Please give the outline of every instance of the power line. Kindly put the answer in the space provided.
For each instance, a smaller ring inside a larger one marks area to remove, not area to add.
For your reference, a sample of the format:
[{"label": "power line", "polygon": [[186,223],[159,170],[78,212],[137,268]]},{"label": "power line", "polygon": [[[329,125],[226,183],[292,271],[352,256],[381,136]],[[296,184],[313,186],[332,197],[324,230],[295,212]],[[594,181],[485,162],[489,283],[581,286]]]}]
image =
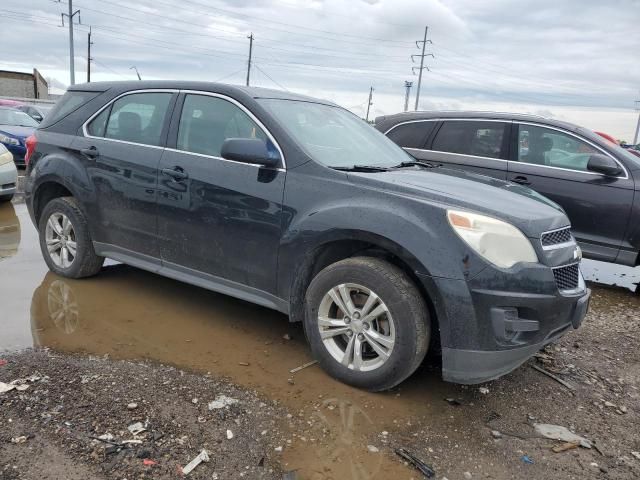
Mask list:
[{"label": "power line", "polygon": [[285,91],[289,92],[291,90],[289,90],[274,79],[265,71],[257,64],[254,63],[254,66],[270,80],[280,88],[284,90]]},{"label": "power line", "polygon": [[368,100],[367,105],[366,116],[366,120],[368,123],[369,119],[370,108],[373,104],[372,101],[373,91],[374,89],[372,85],[370,88]]}]

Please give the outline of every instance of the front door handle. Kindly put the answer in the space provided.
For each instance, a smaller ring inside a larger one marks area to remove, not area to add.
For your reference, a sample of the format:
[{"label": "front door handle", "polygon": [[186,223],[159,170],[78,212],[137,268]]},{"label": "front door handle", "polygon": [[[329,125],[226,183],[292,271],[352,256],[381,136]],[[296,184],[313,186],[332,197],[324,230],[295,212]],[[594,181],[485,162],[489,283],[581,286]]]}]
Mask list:
[{"label": "front door handle", "polygon": [[172,168],[165,168],[161,170],[162,174],[171,178],[176,181],[184,180],[188,178],[188,174],[180,167],[177,166]]},{"label": "front door handle", "polygon": [[511,181],[515,183],[517,183],[521,185],[531,185],[531,182],[528,181],[527,177],[523,176],[515,176]]},{"label": "front door handle", "polygon": [[99,154],[99,153],[98,149],[94,146],[90,146],[92,147],[80,149],[82,150],[79,151],[85,156],[92,159],[96,158]]}]

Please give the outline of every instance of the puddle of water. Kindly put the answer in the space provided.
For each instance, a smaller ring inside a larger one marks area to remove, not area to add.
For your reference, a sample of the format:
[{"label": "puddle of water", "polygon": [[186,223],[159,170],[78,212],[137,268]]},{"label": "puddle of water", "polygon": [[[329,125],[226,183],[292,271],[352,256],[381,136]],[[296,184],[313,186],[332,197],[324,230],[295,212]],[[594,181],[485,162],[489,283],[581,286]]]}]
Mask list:
[{"label": "puddle of water", "polygon": [[[395,459],[367,451],[367,444],[382,445],[376,441],[382,431],[397,432],[407,421],[423,423],[426,429],[436,429],[441,422],[465,422],[464,416],[452,417],[450,408],[442,399],[460,396],[462,387],[442,382],[438,368],[423,367],[396,392],[372,394],[351,388],[332,379],[315,365],[292,375],[288,371],[311,360],[301,326],[289,323],[286,315],[120,264],[110,264],[96,277],[80,280],[63,279],[48,271],[39,251],[37,232],[30,222],[25,205],[0,205],[0,287],[0,349],[12,349],[34,345],[69,352],[81,352],[127,359],[146,358],[181,367],[228,377],[237,384],[253,388],[269,397],[280,401],[293,412],[300,412],[330,432],[329,439],[312,445],[298,436],[285,450],[283,461],[287,469],[298,469],[303,479],[378,479],[419,477],[416,472],[408,469]],[[294,385],[287,382],[291,376],[295,379]],[[283,339],[287,333],[292,340]]]},{"label": "puddle of water", "polygon": [[[11,349],[35,345],[66,352],[77,352],[128,359],[147,358],[181,367],[228,377],[235,383],[252,388],[282,403],[295,413],[299,411],[330,432],[327,440],[311,445],[297,437],[285,450],[283,461],[288,469],[299,469],[302,478],[337,478],[344,479],[409,478],[413,472],[394,459],[366,451],[371,438],[384,430],[393,432],[400,422],[434,414],[447,408],[442,398],[456,394],[458,387],[443,383],[436,369],[424,369],[403,385],[400,398],[395,393],[373,394],[351,388],[332,379],[315,365],[292,375],[288,371],[311,360],[301,325],[289,323],[288,318],[280,313],[120,264],[110,264],[94,278],[75,280],[62,278],[48,271],[41,257],[37,235],[23,204],[1,210],[2,223],[20,227],[22,235],[19,245],[12,247],[12,255],[0,260],[0,294],[2,309],[0,348]],[[292,377],[296,380],[292,386],[287,380]]]}]

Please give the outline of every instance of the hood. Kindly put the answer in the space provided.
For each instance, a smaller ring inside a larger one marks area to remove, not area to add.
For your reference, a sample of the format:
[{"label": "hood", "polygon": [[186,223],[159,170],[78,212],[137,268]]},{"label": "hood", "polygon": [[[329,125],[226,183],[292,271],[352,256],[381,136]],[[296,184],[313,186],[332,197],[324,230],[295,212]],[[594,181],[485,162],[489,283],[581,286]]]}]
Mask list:
[{"label": "hood", "polygon": [[0,131],[10,135],[24,140],[27,137],[34,133],[36,127],[17,126],[0,124]]},{"label": "hood", "polygon": [[532,238],[539,238],[543,232],[568,226],[570,222],[559,205],[530,189],[519,185],[489,177],[451,169],[437,168],[432,170],[416,169],[403,169],[374,173],[348,173],[352,180],[374,185],[378,188],[419,197],[427,201],[441,204],[445,207],[458,208],[487,215],[511,223]]}]

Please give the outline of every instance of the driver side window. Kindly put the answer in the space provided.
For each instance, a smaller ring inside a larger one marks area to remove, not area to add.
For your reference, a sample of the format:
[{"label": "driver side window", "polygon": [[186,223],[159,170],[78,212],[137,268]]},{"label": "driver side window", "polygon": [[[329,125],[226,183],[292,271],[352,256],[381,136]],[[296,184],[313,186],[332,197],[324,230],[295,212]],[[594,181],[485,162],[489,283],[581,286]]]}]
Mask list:
[{"label": "driver side window", "polygon": [[518,131],[517,160],[524,163],[555,167],[587,172],[587,164],[591,155],[603,153],[596,148],[574,136],[552,129],[534,125],[519,124]]}]

